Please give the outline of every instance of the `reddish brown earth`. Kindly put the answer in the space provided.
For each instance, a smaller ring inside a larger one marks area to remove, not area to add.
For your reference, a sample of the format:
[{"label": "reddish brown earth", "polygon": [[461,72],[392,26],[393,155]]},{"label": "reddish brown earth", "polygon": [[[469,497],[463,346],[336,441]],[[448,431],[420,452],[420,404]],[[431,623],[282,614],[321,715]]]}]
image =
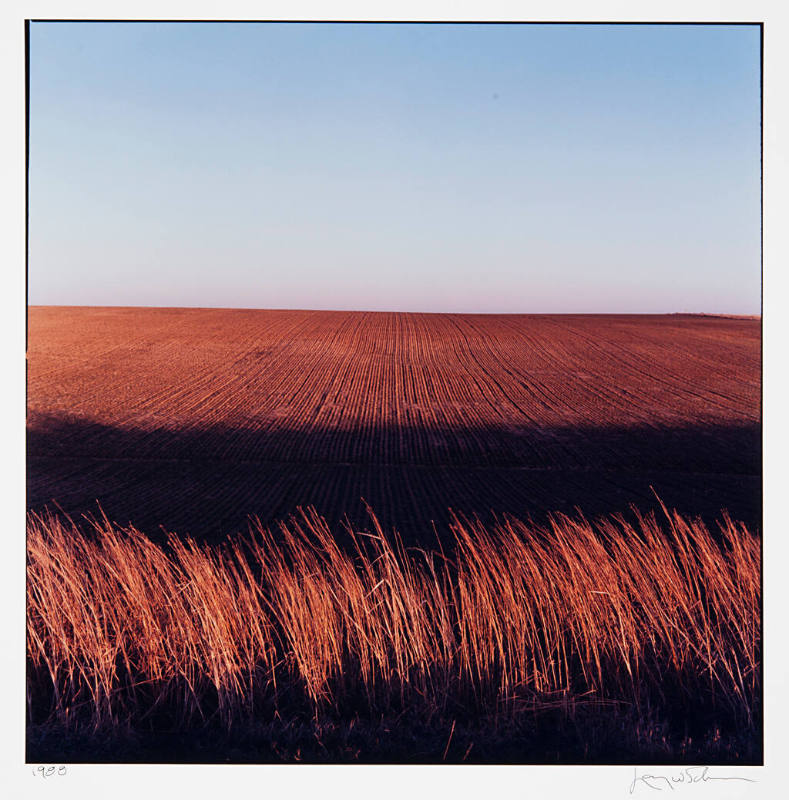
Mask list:
[{"label": "reddish brown earth", "polygon": [[443,527],[450,507],[487,518],[491,512],[540,517],[548,511],[580,509],[588,515],[656,506],[651,486],[669,506],[714,520],[723,507],[758,529],[761,503],[760,320],[709,316],[465,315],[298,311],[32,307],[29,311],[28,366],[28,507],[38,509],[55,501],[71,515],[97,509],[97,500],[110,518],[155,533],[158,527],[213,538],[240,528],[250,513],[270,522],[310,503],[331,520],[364,518],[363,497],[387,526],[397,526],[408,538],[433,538],[431,520]]}]

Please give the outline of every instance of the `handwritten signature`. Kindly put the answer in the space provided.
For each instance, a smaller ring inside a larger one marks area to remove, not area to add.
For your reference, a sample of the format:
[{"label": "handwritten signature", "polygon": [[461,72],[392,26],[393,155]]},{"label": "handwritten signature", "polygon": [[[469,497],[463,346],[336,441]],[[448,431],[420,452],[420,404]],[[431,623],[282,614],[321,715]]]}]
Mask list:
[{"label": "handwritten signature", "polygon": [[703,766],[685,768],[677,772],[664,774],[646,773],[639,774],[638,768],[634,768],[633,778],[628,791],[632,795],[639,784],[654,790],[662,791],[666,789],[674,790],[679,786],[719,781],[739,781],[755,783],[755,780],[738,776],[717,776],[709,774],[709,767]]}]

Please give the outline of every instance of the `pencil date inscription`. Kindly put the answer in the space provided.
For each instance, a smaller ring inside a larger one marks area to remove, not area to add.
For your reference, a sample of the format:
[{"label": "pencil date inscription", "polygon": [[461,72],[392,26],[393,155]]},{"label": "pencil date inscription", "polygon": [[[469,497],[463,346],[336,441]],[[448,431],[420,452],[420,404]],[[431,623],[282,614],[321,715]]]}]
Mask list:
[{"label": "pencil date inscription", "polygon": [[53,777],[61,777],[67,775],[67,767],[64,765],[55,766],[51,765],[40,765],[31,770],[34,777],[45,779]]}]

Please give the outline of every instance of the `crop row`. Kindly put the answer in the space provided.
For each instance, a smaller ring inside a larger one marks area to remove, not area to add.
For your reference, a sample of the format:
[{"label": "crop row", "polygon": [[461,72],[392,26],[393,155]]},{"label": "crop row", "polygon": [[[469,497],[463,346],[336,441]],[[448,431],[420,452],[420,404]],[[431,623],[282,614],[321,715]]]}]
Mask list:
[{"label": "crop row", "polygon": [[754,522],[760,469],[760,328],[758,320],[684,316],[588,316],[446,315],[301,311],[61,308],[30,308],[28,364],[29,507],[38,508],[54,499],[77,514],[101,502],[107,511],[135,521],[161,507],[188,510],[205,497],[201,516],[166,515],[153,524],[188,523],[192,534],[255,513],[268,520],[310,502],[334,519],[358,507],[362,496],[397,514],[391,524],[446,518],[448,507],[521,514],[581,507],[603,512],[648,500],[651,486],[686,512],[705,513],[727,507]]},{"label": "crop row", "polygon": [[68,416],[122,429],[235,430],[259,437],[275,435],[278,430],[347,432],[355,440],[355,455],[338,452],[336,460],[380,460],[376,454],[393,444],[379,441],[373,433],[387,428],[408,432],[395,446],[395,459],[422,461],[437,443],[482,457],[497,431],[517,431],[528,438],[528,449],[539,452],[546,434],[583,429],[755,424],[760,418],[759,331],[756,321],[671,317],[585,317],[376,314],[332,312],[254,312],[145,309],[125,310],[33,308],[30,317],[28,395],[31,424],[47,416]]}]

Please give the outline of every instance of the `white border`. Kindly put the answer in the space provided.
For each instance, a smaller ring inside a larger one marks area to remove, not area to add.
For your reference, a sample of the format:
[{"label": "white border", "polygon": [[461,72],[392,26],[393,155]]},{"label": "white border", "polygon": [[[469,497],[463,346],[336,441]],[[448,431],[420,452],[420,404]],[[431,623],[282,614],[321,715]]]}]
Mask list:
[{"label": "white border", "polygon": [[23,726],[24,644],[24,194],[24,60],[23,22],[25,18],[166,19],[269,19],[619,21],[765,21],[764,238],[765,554],[766,716],[765,768],[741,768],[735,773],[755,778],[759,783],[704,784],[675,790],[672,794],[726,798],[768,798],[786,796],[783,749],[787,719],[787,653],[785,633],[787,538],[786,511],[781,507],[786,447],[785,338],[787,195],[786,139],[788,67],[787,13],[781,2],[554,2],[386,2],[190,2],[162,0],[64,2],[12,0],[0,8],[0,77],[3,107],[0,234],[4,258],[2,265],[2,440],[2,547],[3,625],[1,779],[7,797],[121,798],[164,797],[212,798],[238,792],[258,796],[361,798],[413,796],[523,799],[542,796],[627,797],[634,770],[627,767],[574,767],[172,766],[76,765],[62,778],[33,778],[31,765],[24,764]]}]

